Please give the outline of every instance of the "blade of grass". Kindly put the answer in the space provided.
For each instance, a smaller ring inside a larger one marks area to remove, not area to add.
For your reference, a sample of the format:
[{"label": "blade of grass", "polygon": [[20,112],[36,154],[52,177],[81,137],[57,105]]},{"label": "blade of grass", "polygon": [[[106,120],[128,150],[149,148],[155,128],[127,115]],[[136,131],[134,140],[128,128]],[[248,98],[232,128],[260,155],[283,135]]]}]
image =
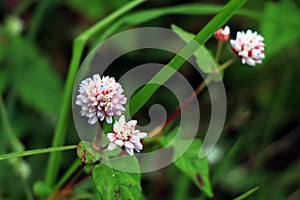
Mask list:
[{"label": "blade of grass", "polygon": [[[97,40],[96,44],[98,44],[109,36],[113,34],[117,29],[123,25],[128,25],[132,26],[141,24],[160,17],[177,14],[182,15],[190,15],[192,16],[207,15],[219,13],[223,6],[210,4],[196,4],[185,4],[177,6],[164,8],[151,9],[145,10],[130,14],[119,20],[111,26],[106,29]],[[235,13],[244,16],[255,19],[259,19],[260,13],[256,11],[245,9],[241,9]]]},{"label": "blade of grass", "polygon": [[[24,146],[19,140],[15,134],[11,125],[9,121],[7,113],[6,108],[3,101],[2,95],[0,92],[0,114],[3,127],[4,127],[4,131],[8,140],[14,151],[22,151],[26,148]],[[33,195],[31,192],[29,184],[28,184],[26,179],[23,175],[21,170],[19,170],[18,173],[19,177],[20,177],[22,184],[24,188],[24,192],[27,200],[33,200]],[[13,164],[11,163],[13,169],[15,167],[18,168],[14,165],[21,166],[23,161],[24,162],[26,162],[20,158],[15,160],[17,161]]]},{"label": "blade of grass", "polygon": [[14,151],[22,151],[26,148],[24,146],[19,140],[15,134],[13,130],[11,124],[10,126],[9,120],[7,114],[6,108],[3,101],[2,95],[0,93],[0,111],[1,119],[4,130],[4,132],[9,141],[11,146]]},{"label": "blade of grass", "polygon": [[56,1],[49,1],[45,0],[47,1],[38,1],[38,5],[34,13],[34,16],[32,21],[31,24],[28,29],[27,36],[28,40],[32,42],[34,41],[38,33],[41,22],[42,24],[43,18],[49,9],[55,2]]},{"label": "blade of grass", "polygon": [[78,146],[76,145],[72,145],[68,146],[56,147],[46,148],[30,150],[23,151],[17,152],[6,154],[0,155],[0,160],[2,160],[14,158],[28,156],[36,155],[41,154],[53,152],[59,151],[63,151],[67,150],[74,149]]},{"label": "blade of grass", "polygon": [[[135,114],[148,100],[158,88],[172,76],[185,62],[184,58],[189,59],[197,49],[198,48],[194,45],[193,40],[187,44],[170,62],[149,81],[149,83],[160,83],[158,84],[147,84],[140,90],[137,93],[130,101],[129,108],[131,116]],[[226,23],[234,14],[237,10],[247,2],[247,0],[233,0],[224,6],[224,8],[194,37],[194,40],[200,44],[198,45],[203,45],[218,29],[220,27]],[[172,72],[168,67],[168,66],[174,69]]]},{"label": "blade of grass", "polygon": [[213,174],[212,178],[211,179],[212,185],[215,185],[220,178],[224,175],[225,171],[228,167],[231,162],[232,164],[232,162],[235,157],[235,156],[240,148],[243,142],[243,138],[240,138],[234,143],[224,158],[218,166]]},{"label": "blade of grass", "polygon": [[62,186],[66,181],[67,180],[68,180],[73,173],[81,164],[82,163],[81,160],[77,159],[76,159],[74,163],[69,168],[66,173],[64,173],[63,177],[59,180],[57,184],[54,188],[54,190],[56,190]]},{"label": "blade of grass", "polygon": [[[281,84],[280,89],[279,87],[276,91],[276,95],[273,101],[272,100],[273,104],[270,110],[269,118],[265,126],[264,132],[263,135],[263,140],[262,144],[261,149],[265,148],[270,142],[276,132],[277,127],[281,125],[282,117],[284,114],[285,109],[284,108],[287,103],[289,99],[288,98],[293,82],[293,78],[294,74],[292,69],[290,68],[286,68]],[[263,161],[261,160],[264,156],[263,154],[259,159],[260,163],[261,162]]]},{"label": "blade of grass", "polygon": [[[75,39],[73,46],[73,51],[69,70],[64,90],[58,121],[52,143],[52,147],[61,146],[64,142],[67,126],[67,122],[66,124],[68,114],[70,110],[72,91],[73,87],[73,83],[76,77],[77,71],[79,67],[84,47],[88,40],[98,32],[111,23],[119,17],[130,10],[142,3],[145,0],[135,0],[125,5],[96,24],[85,32]],[[46,174],[46,181],[49,185],[53,185],[57,177],[59,166],[61,159],[61,152],[53,152],[50,156]]]},{"label": "blade of grass", "polygon": [[173,200],[177,200],[188,199],[189,196],[187,192],[188,191],[190,186],[192,182],[190,181],[189,177],[182,173],[179,173],[176,179],[178,180],[175,183],[175,189],[173,195]]},{"label": "blade of grass", "polygon": [[257,190],[260,188],[258,187],[254,187],[256,188],[251,189],[243,194],[233,199],[234,200],[241,200],[245,199]]}]

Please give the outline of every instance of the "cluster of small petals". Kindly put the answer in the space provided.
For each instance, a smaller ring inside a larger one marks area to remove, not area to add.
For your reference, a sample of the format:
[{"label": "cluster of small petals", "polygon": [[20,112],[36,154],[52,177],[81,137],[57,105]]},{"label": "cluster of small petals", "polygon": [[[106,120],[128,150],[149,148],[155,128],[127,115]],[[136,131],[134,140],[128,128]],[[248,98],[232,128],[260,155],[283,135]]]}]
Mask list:
[{"label": "cluster of small petals", "polygon": [[99,74],[95,74],[92,78],[88,78],[82,81],[79,86],[79,94],[77,97],[76,104],[82,107],[81,108],[80,114],[89,118],[88,121],[89,124],[95,124],[98,120],[103,121],[105,118],[107,123],[112,124],[112,116],[120,116],[125,109],[123,105],[126,103],[127,99],[123,94],[123,90],[121,85],[115,81],[114,77],[105,76],[101,78]]},{"label": "cluster of small petals", "polygon": [[215,38],[220,41],[224,42],[228,40],[230,36],[230,28],[227,26],[226,25],[224,29],[222,28],[219,29],[214,35]]},{"label": "cluster of small petals", "polygon": [[247,30],[247,32],[237,32],[237,35],[235,40],[230,40],[231,46],[231,48],[235,54],[236,53],[241,59],[241,61],[244,65],[246,63],[251,66],[255,66],[257,64],[261,64],[263,59],[265,58],[264,50],[264,46],[265,46],[263,42],[264,38],[256,32],[252,32],[251,30]]},{"label": "cluster of small petals", "polygon": [[133,156],[134,154],[133,150],[135,149],[138,153],[141,149],[142,151],[143,146],[140,141],[140,139],[147,137],[147,133],[143,132],[138,131],[140,130],[135,130],[135,125],[136,127],[137,121],[135,120],[131,120],[127,122],[126,123],[125,118],[123,114],[117,122],[116,120],[113,126],[113,133],[108,133],[107,136],[110,142],[108,146],[108,150],[114,150],[119,147],[120,148],[124,148],[127,152],[129,155]]}]

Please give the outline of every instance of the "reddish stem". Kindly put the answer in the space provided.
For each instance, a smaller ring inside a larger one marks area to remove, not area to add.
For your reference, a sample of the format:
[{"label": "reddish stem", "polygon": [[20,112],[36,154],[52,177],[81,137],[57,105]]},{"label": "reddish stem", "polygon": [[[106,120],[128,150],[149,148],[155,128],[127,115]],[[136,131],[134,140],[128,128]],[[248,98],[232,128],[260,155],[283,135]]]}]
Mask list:
[{"label": "reddish stem", "polygon": [[173,114],[168,117],[163,126],[163,128],[164,128],[180,114],[182,110],[186,108],[191,102],[191,101],[195,99],[200,92],[205,88],[206,84],[206,82],[209,82],[210,80],[211,79],[207,79],[207,80],[202,82],[197,88],[185,101],[182,105],[181,107],[177,108]]}]

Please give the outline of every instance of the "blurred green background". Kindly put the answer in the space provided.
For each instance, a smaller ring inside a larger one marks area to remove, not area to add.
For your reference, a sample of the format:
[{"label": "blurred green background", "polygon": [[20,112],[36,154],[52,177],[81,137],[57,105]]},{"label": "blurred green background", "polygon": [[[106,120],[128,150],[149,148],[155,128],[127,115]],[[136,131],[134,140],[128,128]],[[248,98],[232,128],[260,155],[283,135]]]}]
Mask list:
[{"label": "blurred green background", "polygon": [[[226,125],[215,149],[209,156],[210,166],[210,175],[215,196],[213,199],[230,199],[256,186],[261,187],[249,199],[295,200],[300,198],[300,63],[300,11],[300,2],[296,0],[280,0],[272,1],[250,0],[243,8],[244,15],[237,14],[227,23],[231,28],[231,38],[235,38],[236,31],[249,29],[256,30],[265,37],[266,55],[262,65],[253,68],[237,62],[225,72],[224,81],[227,93],[228,107]],[[79,34],[128,1],[124,0],[103,1],[99,0],[68,0],[64,1],[52,0],[37,1],[33,0],[0,0],[0,91],[7,113],[8,120],[14,132],[27,149],[50,147],[61,101],[65,79],[68,71],[73,40]],[[174,0],[149,0],[129,13],[142,12],[149,9],[162,10],[161,16],[135,25],[128,23],[121,26],[116,32],[136,27],[153,26],[170,28],[172,22],[190,32],[197,33],[215,15],[213,10],[204,15],[169,13],[161,9],[193,3],[201,7],[197,4],[210,4],[217,9],[228,1],[216,0],[207,1],[193,0],[184,1]],[[171,166],[158,171],[142,175],[142,185],[146,199],[205,199],[189,179],[179,173],[175,167]],[[12,161],[0,161],[0,199],[24,199],[24,192],[17,172],[25,168]],[[39,155],[24,158],[31,171],[28,181],[31,188],[36,181],[44,180],[48,155]],[[16,151],[7,136],[2,114],[0,128],[0,154]],[[70,112],[68,131],[65,144],[77,144],[79,141]],[[63,152],[63,162],[60,168],[61,175],[76,158],[76,151]],[[210,102],[207,94],[203,93],[199,97],[203,118],[208,120]],[[146,63],[152,61],[167,63],[168,59],[149,53],[148,57],[138,57],[133,63]],[[95,193],[90,179],[76,190],[91,194]],[[212,38],[205,44],[213,53],[216,49],[217,42]],[[221,57],[221,61],[225,61],[231,54],[227,45]],[[97,42],[99,37],[95,37],[85,50],[85,56]],[[182,72],[189,78],[193,72],[183,68]],[[192,79],[191,84],[196,88],[200,81]],[[204,120],[200,127],[206,127],[208,121]],[[199,130],[199,137],[203,136],[204,131]]]}]

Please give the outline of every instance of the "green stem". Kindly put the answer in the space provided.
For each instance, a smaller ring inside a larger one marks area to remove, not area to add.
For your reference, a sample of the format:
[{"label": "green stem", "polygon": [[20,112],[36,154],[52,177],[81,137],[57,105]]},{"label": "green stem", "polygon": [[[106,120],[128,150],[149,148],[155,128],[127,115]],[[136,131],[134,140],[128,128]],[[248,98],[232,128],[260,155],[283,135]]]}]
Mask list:
[{"label": "green stem", "polygon": [[[24,146],[19,140],[15,134],[13,130],[11,125],[10,125],[7,113],[6,108],[3,101],[2,95],[0,94],[0,113],[4,130],[11,146],[14,151],[22,151],[26,148]],[[18,172],[23,185],[25,194],[27,199],[29,200],[33,200],[33,196],[31,192],[30,188],[26,180],[19,170]],[[18,167],[21,162],[23,162],[21,159],[17,159],[15,163],[14,163],[12,167],[16,167],[17,169],[18,170]],[[5,155],[1,155],[0,158],[4,156],[5,158],[6,153]]]},{"label": "green stem", "polygon": [[[88,40],[98,32],[122,15],[140,4],[145,0],[136,0],[130,2],[102,20],[75,39],[73,46],[73,52],[71,62],[67,79],[65,86],[57,124],[54,137],[52,143],[52,147],[61,146],[64,142],[67,126],[67,122],[66,124],[68,114],[70,109],[73,84],[76,77],[77,71],[79,67],[84,47]],[[49,185],[53,185],[57,177],[60,163],[62,154],[59,152],[55,152],[50,155],[49,161],[46,174],[46,181]]]},{"label": "green stem", "polygon": [[51,0],[45,0],[43,1],[38,1],[38,5],[34,13],[34,16],[28,30],[27,37],[29,40],[29,41],[33,42],[35,39],[39,31],[39,28],[43,20],[44,15],[45,15],[51,6],[55,1]]},{"label": "green stem", "polygon": [[74,149],[78,146],[76,145],[72,145],[68,146],[56,147],[46,148],[38,149],[23,151],[17,152],[6,154],[0,155],[0,160],[2,160],[14,158],[28,156],[36,155],[41,154],[53,152]]},{"label": "green stem", "polygon": [[69,167],[67,171],[63,176],[58,182],[56,186],[53,188],[56,190],[63,186],[65,182],[69,179],[70,179],[70,178],[74,171],[77,171],[75,170],[79,168],[78,167],[83,163],[78,159],[76,159],[74,163],[70,166],[72,167]]},{"label": "green stem", "polygon": [[248,191],[244,193],[238,197],[237,197],[232,200],[241,200],[245,199],[253,193],[259,189],[259,187],[254,187],[256,188],[251,189]]},{"label": "green stem", "polygon": [[15,134],[9,122],[7,113],[6,108],[3,101],[2,95],[0,93],[0,111],[3,127],[4,128],[4,132],[6,135],[13,150],[14,151],[22,151],[26,148],[24,146],[19,140]]},{"label": "green stem", "polygon": [[221,52],[223,44],[223,41],[219,40],[218,43],[217,51],[216,54],[215,59],[215,63],[217,63],[219,59]]},{"label": "green stem", "polygon": [[235,62],[237,58],[237,56],[236,56],[232,57],[232,58],[228,60],[220,66],[218,68],[219,72],[223,71]]}]

